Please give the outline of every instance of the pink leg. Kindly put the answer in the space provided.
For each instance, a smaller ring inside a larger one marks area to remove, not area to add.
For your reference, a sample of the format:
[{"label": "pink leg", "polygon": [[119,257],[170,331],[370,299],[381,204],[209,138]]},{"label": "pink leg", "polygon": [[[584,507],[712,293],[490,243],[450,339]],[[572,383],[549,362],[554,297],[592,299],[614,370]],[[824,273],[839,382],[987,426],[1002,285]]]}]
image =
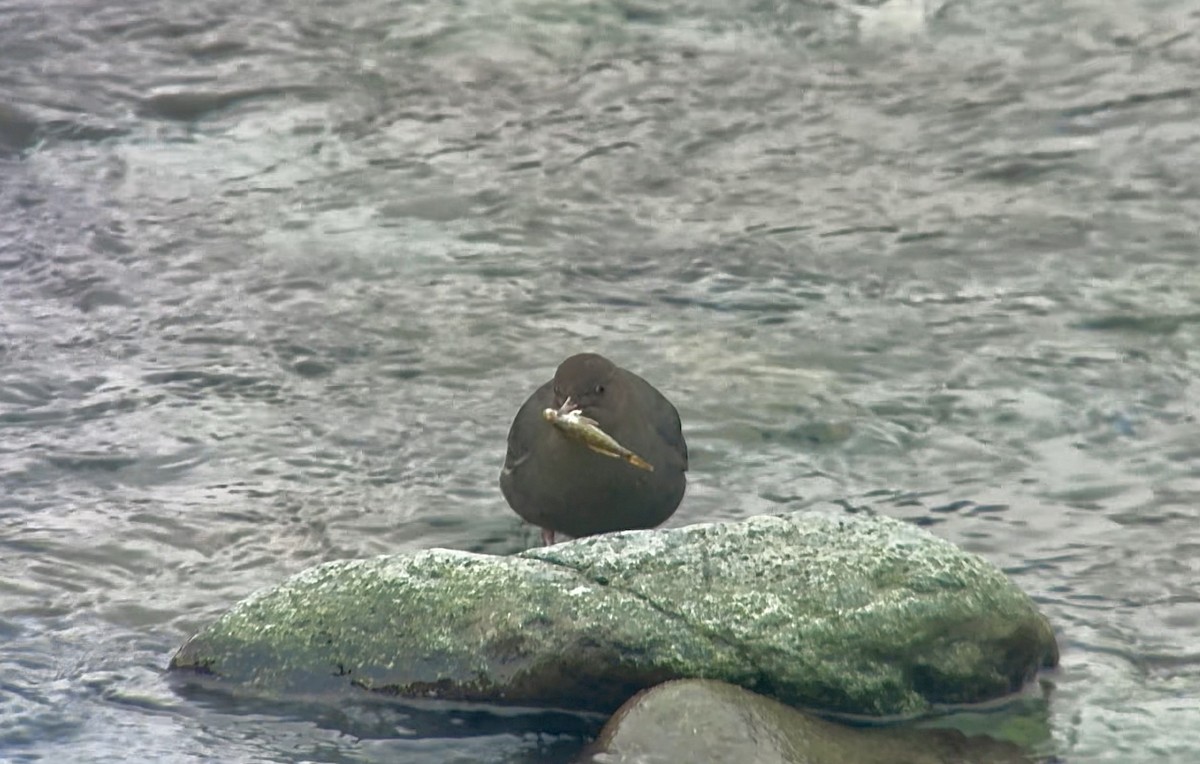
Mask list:
[{"label": "pink leg", "polygon": [[555,544],[555,531],[547,528],[542,528],[541,533],[542,541],[544,546],[549,546]]}]

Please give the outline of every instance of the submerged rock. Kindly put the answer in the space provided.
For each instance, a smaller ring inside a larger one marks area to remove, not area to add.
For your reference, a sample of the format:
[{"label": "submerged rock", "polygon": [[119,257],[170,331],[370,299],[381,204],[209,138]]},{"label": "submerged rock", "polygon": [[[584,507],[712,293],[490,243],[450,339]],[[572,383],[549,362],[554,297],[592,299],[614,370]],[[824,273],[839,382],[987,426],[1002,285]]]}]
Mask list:
[{"label": "submerged rock", "polygon": [[968,737],[957,731],[889,728],[857,728],[826,721],[738,687],[710,680],[677,680],[649,689],[629,700],[610,720],[578,764],[673,764],[680,761],[695,764],[726,764],[730,762],[752,762],[756,764],[1029,764],[1030,760],[1018,746],[981,736]]},{"label": "submerged rock", "polygon": [[611,712],[640,690],[674,678],[711,678],[730,682],[794,705],[848,714],[885,715],[925,713],[939,705],[995,699],[1019,688],[1041,667],[1056,664],[1057,650],[1051,628],[1029,600],[997,568],[910,524],[868,514],[803,512],[667,530],[627,532],[588,538],[503,558],[444,550],[321,564],[239,604],[185,644],[172,659],[171,668],[205,673],[270,692],[313,691],[348,685],[405,696],[487,701]]}]

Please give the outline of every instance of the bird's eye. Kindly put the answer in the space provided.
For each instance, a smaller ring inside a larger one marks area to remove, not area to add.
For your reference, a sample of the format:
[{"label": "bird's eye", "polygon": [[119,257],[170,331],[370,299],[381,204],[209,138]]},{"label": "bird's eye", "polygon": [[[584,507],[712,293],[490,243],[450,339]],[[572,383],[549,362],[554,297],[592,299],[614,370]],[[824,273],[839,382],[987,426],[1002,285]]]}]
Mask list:
[{"label": "bird's eye", "polygon": [[595,393],[600,394],[604,393],[605,389],[604,385],[598,385],[595,389]]}]

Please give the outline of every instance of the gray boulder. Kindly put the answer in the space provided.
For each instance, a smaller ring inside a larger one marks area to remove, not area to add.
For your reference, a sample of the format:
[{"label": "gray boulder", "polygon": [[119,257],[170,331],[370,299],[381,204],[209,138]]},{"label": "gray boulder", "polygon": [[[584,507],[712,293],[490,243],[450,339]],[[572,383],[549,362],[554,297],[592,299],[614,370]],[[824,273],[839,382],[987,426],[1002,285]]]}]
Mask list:
[{"label": "gray boulder", "polygon": [[804,512],[665,530],[628,532],[588,538],[503,558],[444,550],[326,563],[245,600],[185,644],[172,659],[170,668],[208,674],[272,693],[319,691],[346,685],[405,696],[473,700],[611,712],[638,691],[675,678],[716,678],[795,705],[854,715],[920,714],[944,704],[990,701],[1020,688],[1039,668],[1057,663],[1057,649],[1051,628],[1029,599],[995,567],[909,524],[870,514]]},{"label": "gray boulder", "polygon": [[629,701],[613,716],[578,764],[727,764],[731,762],[751,762],[755,764],[1028,764],[1032,760],[1016,745],[982,736],[969,737],[955,730],[883,728],[855,728],[827,721],[732,685],[709,680],[677,680],[646,690]]}]

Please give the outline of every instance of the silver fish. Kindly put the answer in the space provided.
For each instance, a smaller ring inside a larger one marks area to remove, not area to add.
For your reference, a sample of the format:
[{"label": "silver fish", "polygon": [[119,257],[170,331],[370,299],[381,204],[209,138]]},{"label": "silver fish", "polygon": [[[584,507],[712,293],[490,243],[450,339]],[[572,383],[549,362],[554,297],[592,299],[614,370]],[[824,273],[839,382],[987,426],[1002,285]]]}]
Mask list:
[{"label": "silver fish", "polygon": [[594,452],[613,458],[621,459],[638,468],[648,471],[654,471],[654,467],[636,454],[623,446],[600,428],[597,422],[583,415],[581,409],[570,410],[566,404],[562,409],[547,408],[542,411],[543,418],[569,437],[581,443]]}]

